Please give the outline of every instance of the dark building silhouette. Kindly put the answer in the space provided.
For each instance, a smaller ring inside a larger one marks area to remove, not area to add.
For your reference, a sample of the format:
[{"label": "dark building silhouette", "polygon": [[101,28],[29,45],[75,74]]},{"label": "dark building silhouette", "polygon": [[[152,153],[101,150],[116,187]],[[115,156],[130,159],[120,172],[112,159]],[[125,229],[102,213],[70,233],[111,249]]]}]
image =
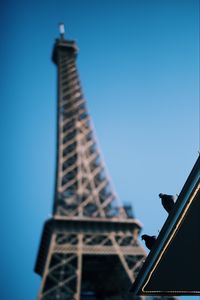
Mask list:
[{"label": "dark building silhouette", "polygon": [[75,42],[64,39],[64,33],[61,27],[61,35],[55,42],[52,58],[57,67],[58,73],[57,146],[57,162],[55,195],[52,218],[46,221],[43,232],[35,268],[36,272],[42,277],[42,281],[38,299],[43,300],[66,300],[93,299],[110,300],[133,299],[132,295],[128,291],[138,272],[146,256],[145,252],[138,242],[138,234],[141,229],[141,225],[134,217],[130,206],[123,207],[119,205],[117,198],[110,185],[95,139],[79,79],[78,72],[76,67],[77,47]]},{"label": "dark building silhouette", "polygon": [[191,295],[196,296],[200,295],[200,260],[199,256],[200,250],[200,169],[200,156],[199,156],[180,193],[171,211],[158,236],[154,246],[149,254],[138,275],[132,287],[132,293],[135,295],[151,295],[158,296]]}]

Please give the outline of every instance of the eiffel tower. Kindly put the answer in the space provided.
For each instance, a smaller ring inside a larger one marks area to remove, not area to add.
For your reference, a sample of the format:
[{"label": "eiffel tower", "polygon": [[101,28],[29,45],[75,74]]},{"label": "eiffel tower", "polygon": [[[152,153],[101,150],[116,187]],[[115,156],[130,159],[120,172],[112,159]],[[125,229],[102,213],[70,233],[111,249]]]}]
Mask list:
[{"label": "eiffel tower", "polygon": [[66,40],[64,36],[64,25],[60,24],[60,36],[55,42],[52,58],[58,69],[57,154],[55,197],[52,218],[45,222],[36,264],[35,270],[42,278],[38,299],[43,300],[95,300],[112,300],[133,299],[128,291],[138,272],[144,260],[145,252],[138,242],[138,234],[141,229],[141,225],[132,215],[131,208],[123,207],[120,203],[110,184],[107,174],[98,149],[79,79],[76,63],[78,49],[74,41]]}]

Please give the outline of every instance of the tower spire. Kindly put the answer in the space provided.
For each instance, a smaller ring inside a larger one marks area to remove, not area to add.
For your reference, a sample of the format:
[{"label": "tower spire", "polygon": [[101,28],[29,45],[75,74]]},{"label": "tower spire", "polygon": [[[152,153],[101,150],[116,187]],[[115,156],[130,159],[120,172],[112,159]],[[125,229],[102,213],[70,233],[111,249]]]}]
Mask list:
[{"label": "tower spire", "polygon": [[62,21],[59,25],[60,38],[63,39],[64,39],[65,29],[64,23]]}]

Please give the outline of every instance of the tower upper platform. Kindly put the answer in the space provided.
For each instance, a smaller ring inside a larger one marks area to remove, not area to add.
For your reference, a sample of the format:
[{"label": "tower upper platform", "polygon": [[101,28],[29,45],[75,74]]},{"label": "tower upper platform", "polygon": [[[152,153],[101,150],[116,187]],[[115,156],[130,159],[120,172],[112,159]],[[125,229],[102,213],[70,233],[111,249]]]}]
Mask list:
[{"label": "tower upper platform", "polygon": [[58,62],[58,50],[65,51],[66,53],[66,50],[69,54],[74,55],[76,56],[78,52],[78,48],[75,41],[71,40],[67,40],[61,37],[57,39],[56,38],[55,42],[52,55],[52,59],[55,64],[59,63]]},{"label": "tower upper platform", "polygon": [[66,40],[64,36],[65,31],[64,24],[62,23],[60,23],[59,28],[60,33],[60,37],[56,39],[53,50],[52,59],[55,64],[59,63],[58,62],[58,50],[60,50],[66,52],[66,50],[69,54],[73,55],[76,55],[78,51],[78,49],[75,41],[71,40]]}]

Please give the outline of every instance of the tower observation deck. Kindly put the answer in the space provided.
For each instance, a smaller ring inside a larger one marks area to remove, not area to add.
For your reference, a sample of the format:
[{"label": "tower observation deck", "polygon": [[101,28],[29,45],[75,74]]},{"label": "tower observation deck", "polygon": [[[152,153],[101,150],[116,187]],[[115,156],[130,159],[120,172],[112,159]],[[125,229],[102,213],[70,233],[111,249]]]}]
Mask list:
[{"label": "tower observation deck", "polygon": [[145,252],[137,240],[141,227],[140,223],[119,203],[107,176],[104,165],[99,152],[82,90],[76,65],[78,49],[75,42],[64,39],[64,28],[61,24],[61,35],[55,42],[52,59],[57,68],[58,80],[57,119],[57,156],[55,193],[52,218],[46,221],[44,227],[36,263],[35,270],[42,278],[38,300],[53,300],[57,299],[64,300],[112,300],[133,299],[127,291],[134,280],[144,260]]}]

